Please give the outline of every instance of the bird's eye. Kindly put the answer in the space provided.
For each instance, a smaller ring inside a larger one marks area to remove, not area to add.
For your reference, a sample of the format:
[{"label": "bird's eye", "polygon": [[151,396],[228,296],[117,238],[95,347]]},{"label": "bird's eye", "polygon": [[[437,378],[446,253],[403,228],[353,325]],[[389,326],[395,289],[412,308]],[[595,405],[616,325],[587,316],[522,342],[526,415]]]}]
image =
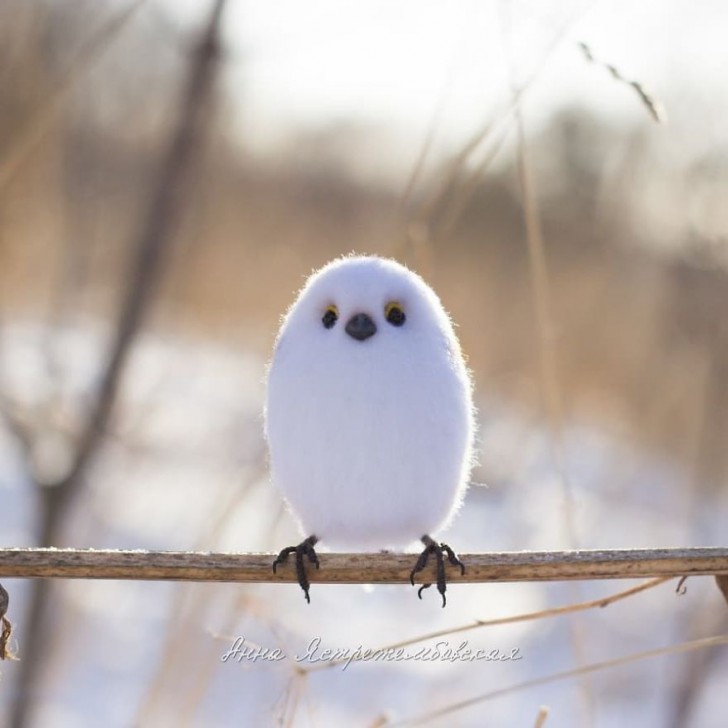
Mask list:
[{"label": "bird's eye", "polygon": [[324,314],[322,318],[322,322],[325,328],[329,329],[333,327],[338,319],[338,308],[334,305],[329,305],[326,309]]},{"label": "bird's eye", "polygon": [[406,317],[401,305],[397,302],[389,302],[385,308],[385,319],[391,324],[398,327],[403,325],[406,321]]}]

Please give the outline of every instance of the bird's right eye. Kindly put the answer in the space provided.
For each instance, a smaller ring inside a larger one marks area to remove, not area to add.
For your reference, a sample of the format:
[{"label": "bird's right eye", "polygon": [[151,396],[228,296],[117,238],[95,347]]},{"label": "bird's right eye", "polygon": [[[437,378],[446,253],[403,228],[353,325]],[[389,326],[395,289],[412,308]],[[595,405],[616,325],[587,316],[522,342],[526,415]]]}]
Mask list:
[{"label": "bird's right eye", "polygon": [[333,327],[338,319],[338,308],[334,305],[329,305],[326,309],[324,314],[322,318],[322,322],[325,328],[329,329]]}]

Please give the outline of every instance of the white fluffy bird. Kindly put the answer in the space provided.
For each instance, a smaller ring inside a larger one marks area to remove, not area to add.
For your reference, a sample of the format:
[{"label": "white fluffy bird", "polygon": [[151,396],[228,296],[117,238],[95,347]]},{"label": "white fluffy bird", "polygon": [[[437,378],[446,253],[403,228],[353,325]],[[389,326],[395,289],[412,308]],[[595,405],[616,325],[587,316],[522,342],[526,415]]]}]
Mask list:
[{"label": "white fluffy bird", "polygon": [[273,569],[294,553],[299,583],[310,602],[304,555],[318,568],[319,564],[314,547],[319,540],[344,549],[403,547],[419,539],[426,545],[410,575],[424,568],[431,553],[437,559],[437,585],[445,605],[445,570],[443,553],[451,563],[465,569],[450,548],[429,537],[447,526],[461,503],[470,473],[474,428],[471,383],[451,321],[434,291],[416,274],[396,262],[375,257],[345,257],[333,261],[311,275],[283,320],[269,370],[266,409],[266,429],[272,475],[307,537],[301,544],[281,550]]}]

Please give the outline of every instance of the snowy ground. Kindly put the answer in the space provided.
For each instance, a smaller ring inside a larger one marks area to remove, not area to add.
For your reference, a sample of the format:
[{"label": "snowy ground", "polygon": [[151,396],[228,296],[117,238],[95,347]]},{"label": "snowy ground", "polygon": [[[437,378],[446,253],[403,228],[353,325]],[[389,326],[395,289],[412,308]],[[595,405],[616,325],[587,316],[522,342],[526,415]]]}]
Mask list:
[{"label": "snowy ground", "polygon": [[[433,590],[420,602],[409,586],[312,586],[312,605],[306,606],[298,586],[68,581],[60,585],[66,608],[59,610],[55,644],[48,645],[47,679],[35,702],[38,726],[98,726],[161,725],[268,725],[292,715],[294,726],[371,726],[382,714],[398,720],[576,666],[577,662],[597,662],[719,632],[725,604],[711,579],[692,579],[681,597],[670,583],[604,609],[580,615],[476,630],[425,642],[426,647],[445,639],[453,649],[466,639],[471,649],[519,650],[519,661],[410,661],[330,667],[297,678],[296,659],[317,636],[322,648],[375,647],[434,631],[610,594],[635,583],[454,585],[445,611]],[[214,349],[197,341],[173,341],[148,337],[137,346],[125,380],[124,397],[112,436],[95,464],[86,494],[69,524],[65,545],[77,547],[273,551],[297,538],[295,527],[267,479],[261,417],[264,362],[240,352]],[[675,463],[656,461],[590,425],[572,424],[563,437],[568,479],[572,487],[579,546],[584,548],[724,545],[725,501],[696,502],[688,477]],[[480,391],[482,465],[473,476],[489,487],[471,487],[463,510],[446,536],[458,551],[567,548],[562,480],[554,465],[554,437],[529,415]],[[597,726],[666,725],[676,682],[684,679],[682,657],[670,656],[505,695],[432,721],[431,726],[533,726],[541,704],[550,707],[549,725],[584,726],[583,692],[592,693]],[[67,430],[81,413],[107,333],[91,326],[57,333],[50,348],[41,327],[17,324],[2,331],[2,388],[51,432]],[[10,546],[33,545],[34,501],[15,442],[0,431],[0,544]],[[728,660],[723,653],[702,689],[694,725],[719,728],[724,722],[722,687],[728,675]],[[277,662],[220,660],[238,634],[248,643],[281,650],[289,657]],[[49,435],[44,440],[43,468],[57,468],[64,458],[64,439]],[[23,582],[4,580],[12,598],[11,613],[22,636]],[[17,663],[4,663],[0,671],[0,704],[8,703]],[[58,391],[57,421],[49,422],[40,405]]]}]

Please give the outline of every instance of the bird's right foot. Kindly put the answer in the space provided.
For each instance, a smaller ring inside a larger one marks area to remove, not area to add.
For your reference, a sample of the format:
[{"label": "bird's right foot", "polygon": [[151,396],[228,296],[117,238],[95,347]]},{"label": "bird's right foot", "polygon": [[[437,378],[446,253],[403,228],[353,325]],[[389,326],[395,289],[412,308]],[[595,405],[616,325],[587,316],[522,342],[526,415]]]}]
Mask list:
[{"label": "bird's right foot", "polygon": [[[442,607],[446,607],[446,584],[445,555],[451,565],[459,567],[462,576],[466,568],[448,544],[443,543],[439,544],[426,534],[421,540],[425,547],[410,574],[411,585],[415,585],[414,576],[427,565],[429,557],[433,555],[436,561],[436,579],[437,589],[442,598]],[[418,589],[418,597],[422,600],[422,592],[433,584],[425,583]]]},{"label": "bird's right foot", "polygon": [[307,603],[311,603],[309,595],[310,584],[304,564],[304,555],[308,557],[309,562],[313,563],[318,570],[320,566],[319,560],[314,548],[319,539],[313,534],[296,546],[290,546],[282,549],[273,563],[272,567],[275,574],[277,566],[286,562],[289,554],[295,554],[295,565],[298,582],[304,592]]}]

